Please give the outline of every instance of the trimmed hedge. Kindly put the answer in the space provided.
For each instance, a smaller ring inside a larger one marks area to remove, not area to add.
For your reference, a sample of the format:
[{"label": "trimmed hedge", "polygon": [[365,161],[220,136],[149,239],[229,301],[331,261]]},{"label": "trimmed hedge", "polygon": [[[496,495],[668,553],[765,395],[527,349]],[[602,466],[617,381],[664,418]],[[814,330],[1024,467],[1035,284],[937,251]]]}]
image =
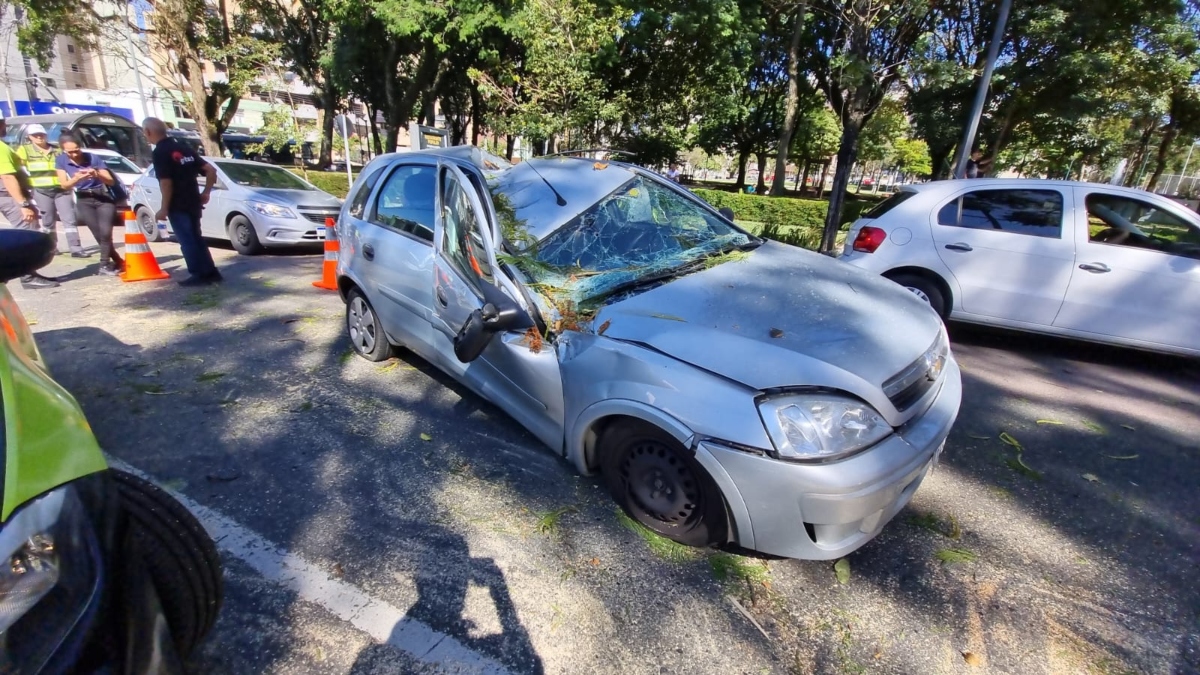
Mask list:
[{"label": "trimmed hedge", "polygon": [[[823,228],[828,208],[828,201],[782,197],[774,197],[706,189],[693,189],[695,194],[717,208],[729,207],[733,210],[737,219],[761,222],[768,226],[783,228]],[[844,204],[842,219],[842,227],[856,220],[862,212],[873,206],[873,202],[848,199]]]},{"label": "trimmed hedge", "polygon": [[[339,198],[344,199],[349,191],[349,186],[345,172],[307,171],[306,180],[318,188]],[[294,169],[288,169],[303,178],[306,174]]]}]

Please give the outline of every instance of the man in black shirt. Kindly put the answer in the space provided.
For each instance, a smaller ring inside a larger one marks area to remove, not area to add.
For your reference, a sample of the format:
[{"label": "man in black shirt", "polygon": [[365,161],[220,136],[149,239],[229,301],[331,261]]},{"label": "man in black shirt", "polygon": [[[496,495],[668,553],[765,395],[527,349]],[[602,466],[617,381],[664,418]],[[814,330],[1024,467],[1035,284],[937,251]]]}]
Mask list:
[{"label": "man in black shirt", "polygon": [[[158,118],[146,118],[143,123],[143,129],[148,140],[155,145],[153,153],[153,166],[161,189],[162,205],[155,215],[156,221],[169,220],[182,252],[190,277],[179,283],[184,286],[197,286],[218,282],[222,278],[201,235],[201,222],[202,209],[207,203],[216,178],[216,169],[186,145],[168,136],[166,124]],[[196,180],[200,174],[205,175],[205,186],[202,193]]]}]

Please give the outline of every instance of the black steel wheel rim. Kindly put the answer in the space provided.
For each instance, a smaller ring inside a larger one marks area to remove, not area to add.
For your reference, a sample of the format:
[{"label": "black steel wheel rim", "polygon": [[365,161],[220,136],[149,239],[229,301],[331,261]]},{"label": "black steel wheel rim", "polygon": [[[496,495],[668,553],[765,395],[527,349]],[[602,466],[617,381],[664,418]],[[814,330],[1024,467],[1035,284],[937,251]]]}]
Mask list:
[{"label": "black steel wheel rim", "polygon": [[671,525],[681,525],[689,523],[698,515],[701,498],[699,483],[687,463],[668,447],[657,441],[647,440],[638,442],[627,452],[620,466],[620,473],[632,504],[649,518]]}]

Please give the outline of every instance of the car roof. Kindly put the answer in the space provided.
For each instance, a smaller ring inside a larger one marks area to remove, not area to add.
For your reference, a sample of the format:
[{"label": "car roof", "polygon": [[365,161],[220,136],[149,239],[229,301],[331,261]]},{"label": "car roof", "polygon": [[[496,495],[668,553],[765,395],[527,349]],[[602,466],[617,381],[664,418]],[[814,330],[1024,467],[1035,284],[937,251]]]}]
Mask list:
[{"label": "car roof", "polygon": [[71,113],[40,115],[14,116],[5,118],[6,122],[13,125],[19,124],[24,125],[36,123],[41,124],[69,124],[82,118],[92,116],[112,118],[116,121],[116,125],[133,127],[137,126],[131,121],[120,115],[96,112],[85,112],[81,113]]},{"label": "car roof", "polygon": [[964,188],[1021,189],[1071,188],[1100,189],[1108,192],[1120,193],[1141,198],[1154,194],[1143,190],[1105,183],[1031,178],[976,178],[974,179],[950,179],[902,186],[900,190],[938,196],[958,191]]},{"label": "car roof", "polygon": [[262,167],[277,168],[285,170],[286,168],[276,164],[272,164],[258,161],[220,157],[204,157],[205,160],[216,164],[229,165],[236,164]]}]

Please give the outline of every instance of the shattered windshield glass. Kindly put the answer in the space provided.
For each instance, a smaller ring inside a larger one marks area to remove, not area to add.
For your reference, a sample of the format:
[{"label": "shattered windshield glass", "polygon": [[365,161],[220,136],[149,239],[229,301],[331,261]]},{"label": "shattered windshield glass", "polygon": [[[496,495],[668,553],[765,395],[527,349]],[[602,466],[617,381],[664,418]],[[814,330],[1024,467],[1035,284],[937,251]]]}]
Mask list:
[{"label": "shattered windshield glass", "polygon": [[602,298],[620,289],[679,271],[685,271],[698,264],[710,265],[721,262],[717,255],[736,250],[752,242],[751,237],[735,229],[691,200],[667,187],[643,176],[636,176],[540,241],[531,241],[511,222],[505,224],[503,200],[496,200],[508,242],[517,250],[508,261],[523,269],[543,290],[577,305]]}]

